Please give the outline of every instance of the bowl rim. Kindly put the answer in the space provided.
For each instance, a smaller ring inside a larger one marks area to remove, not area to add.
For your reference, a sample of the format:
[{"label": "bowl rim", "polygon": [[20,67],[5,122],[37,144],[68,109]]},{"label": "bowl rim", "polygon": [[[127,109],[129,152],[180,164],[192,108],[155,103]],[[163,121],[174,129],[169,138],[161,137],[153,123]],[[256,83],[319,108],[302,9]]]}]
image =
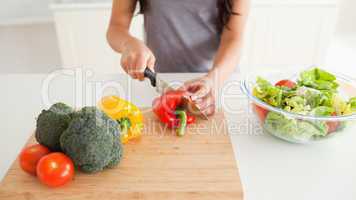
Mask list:
[{"label": "bowl rim", "polygon": [[[294,118],[304,120],[326,121],[338,121],[355,120],[356,118],[356,113],[352,114],[337,116],[318,116],[306,115],[295,113],[290,112],[283,110],[283,109],[272,106],[259,99],[252,94],[248,88],[248,84],[250,83],[248,79],[242,79],[240,82],[240,87],[243,93],[251,100],[256,104],[271,111],[278,113],[290,118]],[[356,86],[356,80],[348,76],[333,72],[329,70],[326,71],[333,73],[336,77],[336,78],[352,84],[350,84]]]}]

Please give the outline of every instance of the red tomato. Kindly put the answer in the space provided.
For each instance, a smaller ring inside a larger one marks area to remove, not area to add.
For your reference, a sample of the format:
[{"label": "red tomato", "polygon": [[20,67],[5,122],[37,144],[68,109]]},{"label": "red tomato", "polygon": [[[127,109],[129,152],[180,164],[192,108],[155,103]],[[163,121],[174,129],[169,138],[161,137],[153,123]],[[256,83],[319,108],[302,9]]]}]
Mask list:
[{"label": "red tomato", "polygon": [[19,157],[19,162],[22,169],[26,172],[32,175],[36,175],[36,167],[39,160],[44,156],[50,153],[50,150],[46,147],[42,145],[38,144],[34,144],[23,149]]},{"label": "red tomato", "polygon": [[283,86],[291,89],[295,87],[296,85],[296,83],[290,80],[282,80],[278,81],[275,85],[276,86]]},{"label": "red tomato", "polygon": [[[328,133],[330,133],[335,132],[338,128],[340,124],[340,122],[338,121],[329,121],[327,122],[326,123],[326,124],[328,128]],[[334,113],[332,113],[332,116],[336,116],[337,115],[334,111]]]},{"label": "red tomato", "polygon": [[57,187],[65,184],[69,182],[73,178],[74,174],[74,166],[72,161],[69,157],[64,154],[59,152],[55,152],[47,155],[42,158],[39,162],[37,166],[37,175],[40,181],[45,184],[51,187]]},{"label": "red tomato", "polygon": [[252,104],[253,108],[261,122],[263,123],[264,122],[267,115],[269,111],[262,107],[255,104]]}]

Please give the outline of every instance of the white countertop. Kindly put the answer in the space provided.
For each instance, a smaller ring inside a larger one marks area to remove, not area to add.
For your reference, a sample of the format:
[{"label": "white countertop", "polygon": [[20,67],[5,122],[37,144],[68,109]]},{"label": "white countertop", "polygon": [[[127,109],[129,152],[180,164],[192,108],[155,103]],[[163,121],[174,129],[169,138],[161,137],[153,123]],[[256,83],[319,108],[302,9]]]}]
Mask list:
[{"label": "white countertop", "polygon": [[[237,82],[230,82],[230,87],[226,93],[218,95],[224,103],[229,124],[232,141],[244,189],[244,195],[246,200],[299,200],[314,199],[332,200],[337,199],[350,200],[356,198],[356,133],[351,132],[337,136],[329,140],[310,145],[298,145],[287,143],[262,133],[253,115],[249,112],[247,99],[241,94]],[[0,131],[2,138],[0,142],[0,179],[4,175],[35,127],[35,117],[46,105],[42,96],[42,91],[46,91],[46,87],[42,87],[49,75],[41,74],[0,75],[0,86],[1,96],[0,100],[1,110],[0,120],[1,124]],[[62,101],[74,105],[76,101],[78,105],[90,105],[95,102],[93,88],[100,88],[100,85],[112,85],[111,89],[120,88],[121,94],[125,93],[135,103],[141,106],[150,106],[153,98],[157,93],[149,86],[148,82],[142,83],[135,81],[129,81],[125,75],[105,75],[94,78],[82,78],[85,85],[75,85],[72,77],[68,75],[61,75],[54,78],[49,86],[49,94],[51,102]],[[197,76],[193,74],[168,74],[162,78],[170,81],[185,80]],[[84,94],[76,96],[74,90],[80,91],[80,88],[87,88],[86,92],[76,94]],[[235,113],[228,112],[229,107],[234,109]],[[239,76],[234,74],[232,80]]]}]

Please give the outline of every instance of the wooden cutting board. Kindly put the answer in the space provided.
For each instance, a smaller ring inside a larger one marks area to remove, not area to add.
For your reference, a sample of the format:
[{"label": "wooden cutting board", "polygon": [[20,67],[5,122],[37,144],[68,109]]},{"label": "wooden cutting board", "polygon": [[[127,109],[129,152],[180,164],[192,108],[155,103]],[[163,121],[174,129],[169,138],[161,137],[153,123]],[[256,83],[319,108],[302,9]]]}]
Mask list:
[{"label": "wooden cutting board", "polygon": [[[124,200],[139,199],[166,200],[171,199],[194,200],[203,200],[208,199],[215,200],[232,199],[237,200],[242,199],[242,188],[225,119],[222,111],[217,112],[209,121],[198,120],[196,125],[190,125],[185,137],[178,137],[170,130],[166,129],[153,115],[150,111],[145,111],[145,129],[142,139],[125,145],[123,160],[118,167],[94,174],[84,174],[77,171],[73,181],[66,185],[59,188],[50,188],[40,183],[36,178],[25,173],[20,168],[17,160],[15,161],[0,185],[0,200],[107,200],[111,199]],[[28,143],[34,143],[33,136]]]}]

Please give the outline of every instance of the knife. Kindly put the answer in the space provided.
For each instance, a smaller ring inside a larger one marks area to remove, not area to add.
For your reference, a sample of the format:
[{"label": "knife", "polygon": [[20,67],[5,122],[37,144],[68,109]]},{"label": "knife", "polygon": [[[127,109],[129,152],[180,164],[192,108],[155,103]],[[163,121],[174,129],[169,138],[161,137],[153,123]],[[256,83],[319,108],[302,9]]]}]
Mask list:
[{"label": "knife", "polygon": [[[166,91],[171,90],[175,90],[174,88],[170,87],[170,85],[165,81],[157,77],[157,73],[153,72],[152,70],[147,67],[146,67],[144,71],[144,77],[149,79],[152,86],[155,87],[157,92],[161,94],[162,94]],[[192,101],[190,97],[184,96],[183,95],[183,99],[184,107],[188,108],[189,111],[195,114],[196,114],[202,118],[207,120],[208,118],[208,116],[204,114],[196,104]]]}]

